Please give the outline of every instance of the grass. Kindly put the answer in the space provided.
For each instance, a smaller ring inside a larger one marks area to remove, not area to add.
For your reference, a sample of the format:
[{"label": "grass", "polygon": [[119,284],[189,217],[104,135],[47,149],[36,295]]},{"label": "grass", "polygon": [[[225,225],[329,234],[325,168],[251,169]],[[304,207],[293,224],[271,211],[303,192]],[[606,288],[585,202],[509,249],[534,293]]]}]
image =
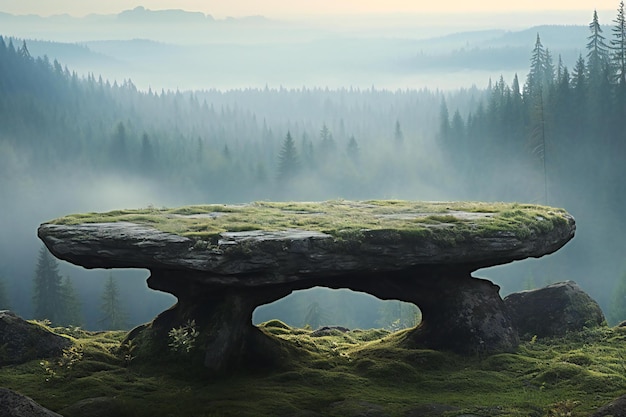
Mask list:
[{"label": "grass", "polygon": [[369,239],[404,239],[412,241],[428,238],[447,244],[453,244],[473,236],[498,236],[508,233],[523,239],[535,234],[542,234],[568,222],[565,210],[544,206],[513,203],[443,202],[418,202],[394,200],[351,201],[337,200],[322,202],[258,202],[242,205],[206,205],[190,206],[172,209],[152,207],[134,210],[117,210],[106,213],[88,213],[71,215],[53,220],[49,223],[72,225],[85,223],[119,222],[124,221],[150,226],[162,231],[184,236],[207,243],[207,247],[218,242],[221,233],[258,230],[275,231],[298,229],[322,232],[331,235],[340,240],[354,241],[364,239],[364,233],[370,232]]},{"label": "grass", "polygon": [[598,407],[626,392],[626,362],[623,351],[626,329],[601,327],[552,339],[533,339],[523,342],[518,352],[483,356],[464,357],[444,352],[400,348],[404,332],[392,334],[383,330],[359,330],[313,338],[310,330],[292,328],[274,319],[259,327],[270,337],[278,338],[294,352],[285,366],[272,372],[253,374],[243,371],[224,377],[209,377],[197,372],[182,372],[185,360],[135,364],[120,347],[124,332],[92,333],[74,329],[54,329],[72,338],[74,345],[62,358],[42,360],[0,368],[1,385],[26,394],[50,409],[59,411],[81,399],[108,396],[122,412],[117,416],[183,416],[293,416],[305,409],[325,416],[350,416],[374,406],[391,416],[405,416],[413,409],[431,404],[442,404],[454,407],[445,416],[468,414],[479,416],[587,416]]}]

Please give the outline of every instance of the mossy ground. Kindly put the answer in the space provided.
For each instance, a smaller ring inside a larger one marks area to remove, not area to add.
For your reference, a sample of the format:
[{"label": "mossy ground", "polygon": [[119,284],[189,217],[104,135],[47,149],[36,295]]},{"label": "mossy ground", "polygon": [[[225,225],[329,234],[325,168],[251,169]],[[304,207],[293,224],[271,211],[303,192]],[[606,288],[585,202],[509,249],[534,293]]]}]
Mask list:
[{"label": "mossy ground", "polygon": [[626,328],[598,328],[570,334],[563,338],[532,340],[522,343],[517,353],[467,357],[430,350],[412,350],[399,348],[404,332],[391,334],[381,330],[338,332],[322,337],[311,337],[311,330],[291,328],[275,320],[260,326],[264,332],[291,346],[294,353],[282,369],[253,374],[242,371],[228,376],[212,377],[185,370],[185,355],[173,361],[136,364],[120,346],[125,334],[121,332],[90,333],[78,330],[56,329],[74,340],[75,344],[61,359],[37,360],[24,364],[0,368],[1,385],[26,394],[50,409],[58,411],[82,399],[97,397],[111,397],[127,412],[121,416],[197,416],[294,416],[304,409],[326,416],[353,416],[366,405],[378,405],[390,416],[405,416],[412,410],[427,404],[443,404],[456,407],[456,411],[448,411],[446,416],[469,414],[483,416],[586,416],[598,407],[626,392]]},{"label": "mossy ground", "polygon": [[557,225],[566,223],[564,210],[545,206],[511,203],[447,202],[421,202],[393,200],[351,201],[337,200],[322,202],[258,202],[242,205],[201,205],[167,209],[150,208],[131,210],[118,210],[105,213],[87,213],[70,215],[50,222],[60,224],[71,224],[125,221],[152,226],[162,231],[186,236],[209,245],[217,243],[220,233],[257,230],[276,231],[292,229],[301,229],[326,233],[341,239],[352,240],[362,238],[361,232],[369,230],[388,230],[399,234],[393,239],[402,238],[412,240],[431,238],[449,244],[463,240],[470,236],[490,236],[509,232],[524,240],[533,233],[541,234],[551,230]]}]

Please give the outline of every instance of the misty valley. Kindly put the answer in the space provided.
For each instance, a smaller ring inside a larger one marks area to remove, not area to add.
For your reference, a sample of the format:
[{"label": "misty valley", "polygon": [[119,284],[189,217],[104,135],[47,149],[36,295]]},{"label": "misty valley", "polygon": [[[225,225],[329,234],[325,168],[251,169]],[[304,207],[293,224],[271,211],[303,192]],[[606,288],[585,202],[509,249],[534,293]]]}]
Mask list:
[{"label": "misty valley", "polygon": [[0,301],[0,415],[15,416],[10,405],[34,400],[47,409],[33,415],[94,416],[626,416],[626,325],[625,219],[621,212],[626,203],[626,23],[623,1],[605,23],[591,10],[589,23],[477,30],[421,25],[408,19],[309,23],[280,21],[260,17],[219,19],[180,10],[154,11],[141,7],[114,15],[40,17],[0,13]]}]

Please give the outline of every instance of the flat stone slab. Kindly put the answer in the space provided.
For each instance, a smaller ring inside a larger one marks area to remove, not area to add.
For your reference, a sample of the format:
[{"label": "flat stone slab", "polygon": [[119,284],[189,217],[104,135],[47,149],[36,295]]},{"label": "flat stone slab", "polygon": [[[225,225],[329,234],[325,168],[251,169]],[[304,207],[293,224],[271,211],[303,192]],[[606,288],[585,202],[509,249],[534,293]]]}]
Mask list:
[{"label": "flat stone slab", "polygon": [[341,201],[282,203],[260,202],[242,205],[210,205],[165,209],[121,210],[112,212],[71,215],[42,224],[37,233],[53,254],[59,258],[89,268],[145,268],[150,270],[149,287],[176,295],[177,305],[162,313],[149,325],[128,335],[155,349],[167,350],[169,330],[193,322],[197,325],[199,353],[205,366],[218,373],[239,366],[247,367],[273,363],[277,349],[272,340],[251,324],[252,313],[257,306],[277,300],[295,290],[321,286],[366,292],[382,299],[395,299],[415,303],[422,312],[422,324],[405,335],[405,347],[424,347],[472,354],[512,350],[518,345],[518,337],[498,292],[500,288],[488,281],[472,278],[471,271],[530,257],[540,257],[558,250],[575,235],[575,220],[563,209],[523,204],[454,202],[369,201]]},{"label": "flat stone slab", "polygon": [[205,273],[207,281],[213,275],[216,284],[232,284],[257,285],[372,270],[395,271],[422,265],[464,265],[469,271],[531,257],[539,257],[557,250],[575,235],[575,223],[573,217],[563,210],[544,206],[500,203],[473,203],[382,201],[353,202],[347,201],[331,201],[320,203],[255,203],[244,205],[213,205],[166,209],[131,210],[68,216],[41,225],[38,234],[55,256],[88,268],[181,268]]}]

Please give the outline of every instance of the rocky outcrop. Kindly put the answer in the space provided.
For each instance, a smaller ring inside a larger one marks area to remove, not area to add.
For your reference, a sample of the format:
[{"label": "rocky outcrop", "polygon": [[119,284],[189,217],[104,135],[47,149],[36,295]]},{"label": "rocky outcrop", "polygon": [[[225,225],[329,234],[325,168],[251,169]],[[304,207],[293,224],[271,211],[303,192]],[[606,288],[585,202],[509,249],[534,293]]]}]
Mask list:
[{"label": "rocky outcrop", "polygon": [[541,337],[562,336],[569,332],[600,326],[605,322],[605,317],[597,302],[588,295],[574,281],[565,281],[537,289],[513,293],[504,298],[504,303],[508,310],[514,326],[518,331],[520,336],[528,338],[534,336]]},{"label": "rocky outcrop", "polygon": [[618,398],[612,402],[606,405],[599,408],[591,417],[626,417],[626,395]]},{"label": "rocky outcrop", "polygon": [[[319,286],[350,289],[369,293],[381,299],[395,299],[415,303],[422,310],[422,323],[407,335],[405,345],[472,353],[513,350],[519,341],[495,284],[470,276],[476,269],[531,257],[539,257],[557,250],[573,237],[575,230],[574,218],[562,210],[533,206],[505,205],[463,205],[459,203],[343,202],[292,204],[287,208],[279,203],[264,203],[259,206],[220,206],[220,211],[186,209],[175,212],[148,212],[128,217],[104,214],[94,223],[82,221],[84,216],[40,225],[38,235],[55,256],[88,268],[145,268],[151,270],[148,287],[174,294],[179,300],[174,307],[158,316],[151,324],[131,333],[136,340],[148,337],[152,347],[167,349],[169,331],[193,322],[200,335],[195,343],[202,348],[204,365],[215,371],[272,363],[275,347],[271,339],[251,324],[252,313],[257,306],[275,301],[295,290]],[[182,225],[187,220],[195,232],[187,234]],[[174,234],[163,230],[180,230]],[[115,219],[104,223],[100,219]]]},{"label": "rocky outcrop", "polygon": [[0,416],[5,417],[62,417],[62,416],[45,408],[38,404],[30,398],[5,388],[0,388]]},{"label": "rocky outcrop", "polygon": [[53,333],[39,325],[27,322],[10,311],[4,310],[0,312],[0,366],[11,364],[23,363],[31,360],[61,355],[64,349],[70,346],[73,343],[68,339]]}]

